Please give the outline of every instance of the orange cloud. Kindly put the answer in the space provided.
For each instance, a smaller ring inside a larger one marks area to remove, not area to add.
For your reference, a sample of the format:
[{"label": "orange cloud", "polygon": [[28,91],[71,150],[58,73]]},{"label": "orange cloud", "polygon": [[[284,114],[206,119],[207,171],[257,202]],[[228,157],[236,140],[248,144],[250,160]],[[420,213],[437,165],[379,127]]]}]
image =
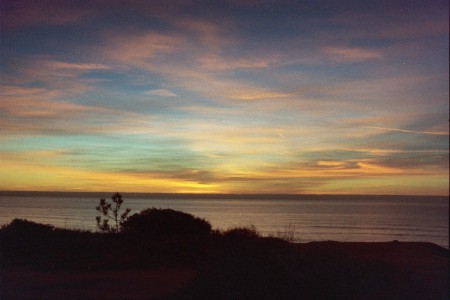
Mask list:
[{"label": "orange cloud", "polygon": [[2,161],[2,166],[3,172],[0,173],[0,189],[9,190],[54,190],[65,191],[76,190],[99,191],[110,191],[113,189],[119,189],[125,192],[147,192],[150,190],[155,190],[163,192],[176,192],[180,193],[187,192],[216,192],[216,184],[201,183],[183,179],[158,177],[158,174],[146,174],[148,175],[129,173],[124,172],[118,173],[79,169],[59,166],[46,163],[39,161],[30,162],[19,160],[15,160],[11,159]]},{"label": "orange cloud", "polygon": [[320,166],[332,167],[336,167],[345,166],[345,162],[341,161],[332,161],[326,160],[328,161],[319,161],[317,164]]}]

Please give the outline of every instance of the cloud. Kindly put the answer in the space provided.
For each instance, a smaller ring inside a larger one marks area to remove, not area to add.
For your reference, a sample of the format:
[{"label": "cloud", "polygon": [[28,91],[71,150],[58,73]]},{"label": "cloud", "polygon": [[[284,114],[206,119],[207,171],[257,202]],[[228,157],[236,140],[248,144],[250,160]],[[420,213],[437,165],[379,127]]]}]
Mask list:
[{"label": "cloud", "polygon": [[[85,76],[98,71],[105,71],[110,70],[110,67],[99,63],[79,63],[67,62],[60,60],[54,60],[45,56],[28,56],[30,57],[18,59],[15,63],[15,72],[4,80],[2,88],[1,95],[9,97],[23,97],[27,92],[27,97],[38,98],[44,100],[63,100],[69,103],[73,96],[79,96],[95,89],[99,80],[94,77],[87,77]],[[14,94],[15,89],[19,94]]]},{"label": "cloud", "polygon": [[214,55],[210,55],[206,54],[205,56],[199,56],[198,60],[202,68],[212,71],[223,71],[241,69],[264,69],[269,67],[278,65],[280,63],[280,59],[276,57],[262,57],[240,58],[232,58],[220,56],[216,54]]},{"label": "cloud", "polygon": [[[148,192],[149,189],[157,190],[161,192],[215,192],[216,188],[214,184],[201,183],[190,180],[177,179],[173,178],[167,179],[154,174],[141,174],[118,172],[111,172],[62,166],[58,165],[49,165],[48,163],[36,162],[32,164],[19,160],[8,160],[1,165],[5,172],[0,173],[0,177],[2,184],[8,184],[1,187],[16,190],[59,190],[63,191],[78,190],[101,191],[110,191],[111,186],[120,187],[120,190],[126,192]],[[18,184],[18,182],[23,182],[23,184]]]},{"label": "cloud", "polygon": [[110,69],[110,67],[105,65],[100,64],[88,63],[72,63],[60,61],[54,61],[46,60],[42,62],[41,63],[41,67],[47,68],[50,70],[56,71],[61,70],[70,70],[80,72],[84,72],[96,70],[105,70]]},{"label": "cloud", "polygon": [[[129,127],[136,128],[142,127],[143,115],[100,106],[79,104],[68,101],[58,100],[61,96],[59,90],[50,90],[43,88],[37,88],[7,85],[4,85],[0,87],[0,117],[0,131],[3,135],[14,136],[20,136],[33,134],[48,135],[86,134],[88,135],[123,130]],[[148,121],[149,117],[145,115],[145,120]]]},{"label": "cloud", "polygon": [[125,63],[127,65],[135,67],[141,67],[148,68],[154,66],[155,62],[160,61],[175,52],[183,48],[184,38],[174,34],[163,34],[156,32],[150,32],[146,33],[141,33],[127,34],[123,36],[113,35],[109,34],[105,37],[104,46],[99,49],[99,55],[105,55],[117,62]]},{"label": "cloud", "polygon": [[382,130],[383,131],[390,131],[406,133],[420,134],[439,135],[449,135],[449,132],[442,132],[424,131],[408,130],[402,129],[388,128],[384,127],[370,126],[366,126],[365,128]]},{"label": "cloud", "polygon": [[330,58],[332,60],[336,62],[342,63],[359,62],[370,60],[379,59],[383,56],[378,52],[373,50],[361,48],[336,47],[328,47],[323,50]]},{"label": "cloud", "polygon": [[94,109],[86,106],[70,103],[45,100],[22,99],[6,100],[3,99],[1,111],[3,115],[5,115],[11,118],[14,117],[53,118],[57,117],[63,119],[71,115],[81,112],[89,111]]},{"label": "cloud", "polygon": [[177,97],[177,95],[169,90],[165,89],[158,89],[154,90],[149,90],[144,93],[148,95],[153,95],[163,97]]},{"label": "cloud", "polygon": [[273,99],[286,98],[291,96],[290,94],[284,93],[279,93],[271,91],[258,90],[254,88],[253,87],[254,91],[244,91],[230,94],[230,97],[234,99],[245,100],[262,100]]}]

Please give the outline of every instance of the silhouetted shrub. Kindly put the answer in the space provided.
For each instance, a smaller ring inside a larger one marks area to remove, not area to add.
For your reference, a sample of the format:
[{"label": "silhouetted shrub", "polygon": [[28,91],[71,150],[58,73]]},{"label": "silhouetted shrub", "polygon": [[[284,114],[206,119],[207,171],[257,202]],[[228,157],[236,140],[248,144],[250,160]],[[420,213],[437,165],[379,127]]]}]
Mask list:
[{"label": "silhouetted shrub", "polygon": [[[120,232],[123,222],[127,219],[129,214],[131,210],[128,207],[119,217],[119,213],[123,200],[121,194],[116,193],[111,197],[112,203],[108,203],[105,199],[101,198],[99,204],[96,208],[97,211],[102,213],[103,217],[99,216],[96,217],[97,227],[100,231],[105,232]],[[108,224],[109,220],[113,220],[114,224],[112,225]]]},{"label": "silhouetted shrub", "polygon": [[116,253],[121,250],[120,236],[115,234],[104,234],[72,229],[65,229],[21,219],[15,219],[11,223],[1,226],[0,231],[0,264],[6,266],[22,265],[45,270],[68,269],[82,269],[98,267],[103,268],[113,268],[118,266]]},{"label": "silhouetted shrub", "polygon": [[190,214],[170,209],[160,209],[152,208],[141,211],[139,214],[135,214],[129,217],[122,225],[122,231],[126,233],[138,233],[157,236],[160,235],[172,235],[195,234],[209,234],[211,231],[211,224],[205,220],[194,216]]},{"label": "silhouetted shrub", "polygon": [[252,225],[248,227],[241,227],[233,228],[229,229],[223,233],[224,236],[228,238],[250,239],[259,238],[260,236],[259,232],[256,229],[254,225]]},{"label": "silhouetted shrub", "polygon": [[52,225],[41,224],[30,221],[23,219],[15,219],[10,223],[2,226],[1,231],[5,233],[12,233],[18,235],[37,236],[49,234],[56,229]]}]

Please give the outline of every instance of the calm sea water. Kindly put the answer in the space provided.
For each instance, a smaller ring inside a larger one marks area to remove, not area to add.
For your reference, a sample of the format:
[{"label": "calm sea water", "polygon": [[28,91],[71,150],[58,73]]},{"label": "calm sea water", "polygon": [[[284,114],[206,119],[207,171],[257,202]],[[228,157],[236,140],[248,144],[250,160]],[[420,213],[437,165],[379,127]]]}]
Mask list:
[{"label": "calm sea water", "polygon": [[[125,198],[124,207],[130,207],[134,213],[150,207],[169,208],[190,213],[209,220],[215,229],[226,229],[238,226],[254,225],[258,231],[265,235],[276,235],[288,226],[295,229],[296,240],[300,242],[329,240],[344,241],[363,241],[372,242],[397,240],[402,241],[422,241],[431,242],[449,248],[449,204],[448,197],[402,197],[398,199],[394,197],[356,198],[346,199],[341,196],[333,196],[307,199],[182,199],[170,198],[153,199],[136,196],[131,198]],[[15,218],[21,218],[65,228],[95,230],[96,207],[100,198],[95,197],[43,196],[0,196],[0,225],[6,224]]]}]

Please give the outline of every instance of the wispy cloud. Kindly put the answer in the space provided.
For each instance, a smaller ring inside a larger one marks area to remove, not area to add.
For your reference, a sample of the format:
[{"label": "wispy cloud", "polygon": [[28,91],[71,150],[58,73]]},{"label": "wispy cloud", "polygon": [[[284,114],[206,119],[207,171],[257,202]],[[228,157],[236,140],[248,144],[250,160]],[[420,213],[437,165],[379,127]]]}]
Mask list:
[{"label": "wispy cloud", "polygon": [[184,38],[180,36],[165,34],[154,32],[148,33],[138,33],[130,35],[118,36],[109,34],[105,42],[106,47],[99,48],[100,52],[99,55],[106,55],[118,62],[122,62],[129,66],[138,67],[152,67],[156,61],[166,58],[169,54],[177,51],[183,48]]},{"label": "wispy cloud", "polygon": [[223,57],[216,54],[214,55],[208,55],[202,56],[198,58],[202,68],[212,71],[223,71],[241,69],[262,69],[277,65],[282,61],[276,57],[259,57],[239,58],[235,59],[227,57]]},{"label": "wispy cloud", "polygon": [[71,63],[62,61],[58,61],[44,60],[40,66],[41,67],[47,68],[53,71],[59,71],[66,70],[79,71],[83,72],[84,71],[101,70],[110,69],[110,67],[105,65],[98,64],[92,63]]},{"label": "wispy cloud", "polygon": [[381,130],[382,131],[390,131],[406,133],[419,134],[439,135],[449,135],[449,132],[442,132],[424,131],[408,130],[402,129],[388,128],[384,127],[370,126],[366,126],[365,128]]},{"label": "wispy cloud", "polygon": [[149,90],[145,92],[145,94],[150,95],[158,96],[163,97],[177,97],[177,95],[169,90],[165,89],[157,89],[155,90]]},{"label": "wispy cloud", "polygon": [[361,48],[337,47],[329,47],[324,49],[325,54],[329,55],[331,60],[338,62],[360,62],[368,60],[380,59],[383,56],[378,52],[373,50]]}]

